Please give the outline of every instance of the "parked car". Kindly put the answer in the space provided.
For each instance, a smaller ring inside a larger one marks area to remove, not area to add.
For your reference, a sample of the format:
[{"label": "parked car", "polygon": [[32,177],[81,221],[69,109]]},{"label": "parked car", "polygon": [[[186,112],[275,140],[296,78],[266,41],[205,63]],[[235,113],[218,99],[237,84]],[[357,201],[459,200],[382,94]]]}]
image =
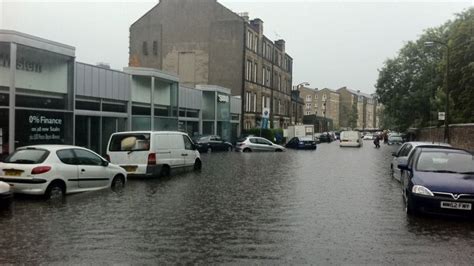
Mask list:
[{"label": "parked car", "polygon": [[286,151],[284,147],[274,143],[264,138],[258,137],[247,137],[237,140],[237,145],[236,143],[235,151],[242,152],[281,152]]},{"label": "parked car", "polygon": [[109,162],[97,154],[90,150],[81,147],[61,145],[38,145],[23,147],[18,149],[8,157],[0,165],[0,180],[10,184],[13,193],[36,195],[43,195],[47,198],[62,198],[65,194],[111,188],[115,189],[124,186],[127,180],[127,174],[122,168]]},{"label": "parked car", "polygon": [[0,209],[6,208],[10,206],[12,197],[12,191],[11,193],[10,185],[4,182],[1,182],[0,180]]},{"label": "parked car", "polygon": [[395,145],[393,144],[399,145],[403,144],[403,138],[399,135],[390,135],[388,138],[388,145]]},{"label": "parked car", "polygon": [[313,137],[309,136],[304,136],[306,137],[295,137],[290,140],[285,146],[286,148],[299,149],[310,149],[315,150],[317,147],[316,142]]},{"label": "parked car", "polygon": [[316,132],[315,137],[318,138],[319,142],[322,143],[331,143],[332,141],[332,139],[330,135],[326,132],[324,133],[317,133]]},{"label": "parked car", "polygon": [[202,136],[194,138],[194,142],[197,146],[197,150],[200,152],[204,152],[223,151],[231,151],[233,150],[233,146],[230,142],[224,141],[221,137],[213,135],[210,135],[206,136]]},{"label": "parked car", "polygon": [[363,138],[363,140],[374,140],[375,139],[374,135],[370,134],[366,134]]},{"label": "parked car", "polygon": [[340,147],[362,147],[363,145],[363,143],[360,132],[356,131],[342,131],[340,135]]},{"label": "parked car", "polygon": [[107,156],[111,162],[119,165],[126,170],[129,176],[145,176],[150,177],[169,176],[172,169],[183,168],[192,168],[195,170],[200,170],[202,165],[200,154],[195,145],[186,133],[170,131],[137,131],[135,132],[125,132],[115,133],[110,137],[107,150]]},{"label": "parked car", "polygon": [[402,192],[405,200],[407,214],[429,213],[468,216],[474,217],[474,212],[473,208],[474,200],[474,163],[472,154],[464,150],[445,147],[417,147],[407,160],[408,161],[400,162],[398,167],[404,171],[402,177]]},{"label": "parked car", "polygon": [[407,161],[408,157],[409,157],[416,147],[451,147],[451,145],[444,143],[419,142],[407,142],[402,145],[397,151],[397,152],[392,153],[392,161],[390,166],[393,178],[399,181],[401,180],[401,176],[402,172],[398,167],[399,162],[402,161]]}]

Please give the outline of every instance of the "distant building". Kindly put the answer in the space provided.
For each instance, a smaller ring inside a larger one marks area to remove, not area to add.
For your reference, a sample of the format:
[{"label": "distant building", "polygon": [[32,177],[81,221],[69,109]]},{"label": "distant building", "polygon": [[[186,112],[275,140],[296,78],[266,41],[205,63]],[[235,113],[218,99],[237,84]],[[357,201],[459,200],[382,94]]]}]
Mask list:
[{"label": "distant building", "polygon": [[296,90],[293,90],[292,93],[291,103],[292,107],[291,114],[291,125],[295,125],[303,123],[303,119],[304,113],[303,108],[304,110],[304,102],[302,98],[300,96],[300,91]]},{"label": "distant building", "polygon": [[163,0],[130,26],[129,66],[151,67],[178,74],[181,83],[185,86],[193,87],[199,84],[217,85],[231,89],[232,95],[242,97],[243,127],[247,129],[260,126],[262,108],[270,108],[270,125],[276,128],[286,127],[290,124],[291,94],[293,60],[285,51],[285,40],[272,41],[263,34],[263,20],[257,19],[249,20],[248,14],[236,14],[215,0]]},{"label": "distant building", "polygon": [[379,106],[374,95],[364,93],[359,90],[354,90],[344,87],[337,90],[340,95],[340,126],[344,128],[351,128],[363,130],[368,129],[375,129],[380,127],[378,117],[378,112]]}]

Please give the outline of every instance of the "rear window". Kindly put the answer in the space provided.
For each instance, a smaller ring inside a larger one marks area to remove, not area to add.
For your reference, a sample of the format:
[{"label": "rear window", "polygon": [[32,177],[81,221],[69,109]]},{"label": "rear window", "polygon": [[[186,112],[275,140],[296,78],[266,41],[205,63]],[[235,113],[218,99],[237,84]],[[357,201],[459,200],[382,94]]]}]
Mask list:
[{"label": "rear window", "polygon": [[358,132],[352,131],[348,131],[346,132],[342,132],[341,137],[341,138],[348,139],[358,139],[359,137]]},{"label": "rear window", "polygon": [[16,151],[5,159],[6,164],[7,163],[29,164],[38,164],[44,162],[44,160],[48,157],[49,153],[49,151],[41,149],[21,149]]},{"label": "rear window", "polygon": [[109,151],[146,151],[150,150],[150,134],[143,133],[145,134],[125,134],[113,135],[110,142]]}]

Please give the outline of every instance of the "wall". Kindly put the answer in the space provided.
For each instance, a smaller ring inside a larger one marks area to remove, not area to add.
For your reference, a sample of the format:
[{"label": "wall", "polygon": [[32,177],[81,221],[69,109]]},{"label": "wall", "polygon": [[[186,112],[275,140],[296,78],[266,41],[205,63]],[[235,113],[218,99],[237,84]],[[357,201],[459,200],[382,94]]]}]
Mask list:
[{"label": "wall", "polygon": [[119,71],[107,69],[95,66],[77,62],[75,70],[75,77],[76,95],[109,99],[113,99],[126,101],[129,99],[131,86],[130,81],[130,77],[129,75]]},{"label": "wall", "polygon": [[[210,84],[223,86],[231,89],[233,95],[241,95],[242,85],[244,30],[243,20],[235,14],[214,0],[163,0],[130,27],[130,46],[129,65],[155,68],[177,74],[183,86],[193,87],[197,84]],[[143,41],[147,41],[148,55],[143,54]],[[155,54],[153,48],[153,42],[157,42],[157,53]]]},{"label": "wall", "polygon": [[[461,124],[457,125],[450,125],[450,140],[451,144],[455,147],[462,148],[470,151],[474,151],[474,124]],[[444,136],[444,126],[439,128],[424,128],[419,130],[416,135],[417,140],[422,141],[428,141],[443,142]]]}]

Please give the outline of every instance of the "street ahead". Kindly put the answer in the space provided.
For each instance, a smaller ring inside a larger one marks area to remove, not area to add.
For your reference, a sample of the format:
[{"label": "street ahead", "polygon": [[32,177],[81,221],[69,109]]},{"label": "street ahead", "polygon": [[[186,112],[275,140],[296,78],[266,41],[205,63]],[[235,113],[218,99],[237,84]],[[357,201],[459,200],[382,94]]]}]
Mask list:
[{"label": "street ahead", "polygon": [[32,198],[16,197],[12,211],[0,213],[0,263],[136,263],[210,263],[327,264],[438,263],[471,264],[474,253],[474,223],[430,217],[412,218],[406,216],[399,185],[389,174],[390,153],[397,148],[383,145],[381,149],[375,149],[369,140],[362,149],[340,149],[337,142],[319,145],[316,151],[289,151],[282,153],[216,153],[203,155],[203,169],[201,173],[190,172],[167,179],[145,180],[131,180],[123,192],[118,194],[109,190],[68,196],[65,203],[53,204]]}]

